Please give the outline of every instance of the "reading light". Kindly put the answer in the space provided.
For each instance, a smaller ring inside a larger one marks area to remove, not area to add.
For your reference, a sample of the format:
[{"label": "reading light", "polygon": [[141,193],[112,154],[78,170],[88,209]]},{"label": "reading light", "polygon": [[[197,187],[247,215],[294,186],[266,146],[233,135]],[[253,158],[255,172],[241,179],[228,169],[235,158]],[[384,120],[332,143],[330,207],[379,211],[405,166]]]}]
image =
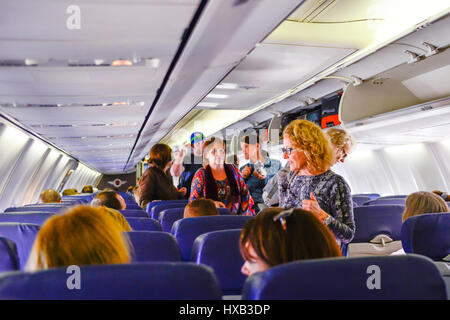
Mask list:
[{"label": "reading light", "polygon": [[222,83],[216,86],[217,89],[222,89],[233,90],[238,88],[238,84],[234,83]]},{"label": "reading light", "polygon": [[218,99],[225,99],[229,97],[228,95],[224,94],[209,94],[205,97],[207,98]]},{"label": "reading light", "polygon": [[201,102],[196,105],[199,107],[216,107],[220,104],[213,102]]},{"label": "reading light", "polygon": [[118,59],[120,60],[116,60],[112,61],[111,65],[114,66],[132,66],[133,64],[133,62],[129,60],[124,60]]}]

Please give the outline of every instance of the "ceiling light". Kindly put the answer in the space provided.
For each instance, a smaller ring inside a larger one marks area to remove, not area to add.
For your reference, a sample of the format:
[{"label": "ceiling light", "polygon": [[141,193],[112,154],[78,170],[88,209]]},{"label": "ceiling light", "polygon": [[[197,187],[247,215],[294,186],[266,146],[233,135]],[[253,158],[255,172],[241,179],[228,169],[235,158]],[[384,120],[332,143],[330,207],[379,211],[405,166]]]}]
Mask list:
[{"label": "ceiling light", "polygon": [[111,65],[114,66],[132,66],[133,64],[133,62],[129,60],[124,60],[118,59],[120,60],[116,60],[112,61]]},{"label": "ceiling light", "polygon": [[229,95],[223,94],[209,94],[205,97],[207,98],[218,99],[225,99],[229,97]]},{"label": "ceiling light", "polygon": [[213,102],[215,103],[211,102],[199,102],[201,103],[197,104],[197,107],[216,107],[220,104]]},{"label": "ceiling light", "polygon": [[145,66],[148,67],[154,68],[158,68],[160,63],[160,60],[155,58],[151,58],[149,59],[145,59]]},{"label": "ceiling light", "polygon": [[236,89],[238,88],[238,84],[234,83],[222,83],[218,85],[217,84],[216,89],[226,89],[231,90]]}]

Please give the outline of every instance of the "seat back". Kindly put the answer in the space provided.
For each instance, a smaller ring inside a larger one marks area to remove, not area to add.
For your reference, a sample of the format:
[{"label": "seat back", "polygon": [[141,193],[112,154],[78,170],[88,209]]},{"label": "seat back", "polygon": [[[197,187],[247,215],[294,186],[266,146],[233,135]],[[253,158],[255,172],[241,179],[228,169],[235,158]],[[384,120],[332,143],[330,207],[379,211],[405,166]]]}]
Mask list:
[{"label": "seat back", "polygon": [[194,240],[200,235],[208,232],[232,229],[241,229],[249,219],[253,218],[249,216],[236,216],[230,215],[228,216],[207,216],[203,217],[187,218],[176,221],[173,226],[171,232],[177,240],[181,250],[183,260],[188,262],[191,258],[191,251]]},{"label": "seat back", "polygon": [[141,209],[126,209],[124,210],[119,210],[123,215],[125,217],[134,217],[149,218],[149,216],[146,212]]},{"label": "seat back", "polygon": [[19,207],[11,207],[6,209],[4,213],[23,212],[27,211],[42,212],[61,213],[68,209],[71,206],[68,206],[64,204],[41,204],[37,205],[30,205]]},{"label": "seat back", "polygon": [[367,193],[363,194],[355,194],[351,196],[366,196],[370,198],[370,200],[374,200],[380,197],[380,194],[374,193]]},{"label": "seat back", "polygon": [[444,300],[447,298],[445,284],[437,268],[429,258],[416,255],[323,259],[294,262],[277,266],[263,272],[256,273],[249,277],[245,283],[242,298],[253,300],[286,300],[319,299],[323,300],[350,299],[376,300],[419,299]]},{"label": "seat back", "polygon": [[380,199],[372,200],[363,204],[366,206],[369,205],[400,205],[404,206],[405,204],[405,199],[401,198],[393,198],[389,199]]},{"label": "seat back", "polygon": [[347,254],[349,257],[369,255],[385,255],[401,249],[401,235],[402,215],[404,210],[404,206],[394,205],[389,206],[385,205],[378,206],[363,206],[354,208],[355,232],[354,237],[347,247]]},{"label": "seat back", "polygon": [[226,230],[210,232],[201,235],[196,238],[193,245],[192,254],[196,263],[208,265],[213,269],[219,281],[224,295],[241,295],[246,276],[241,273],[241,269],[244,262],[239,249],[239,241],[242,229],[234,229],[232,230]]},{"label": "seat back", "polygon": [[[186,208],[182,207],[184,208],[175,208],[163,210],[160,214],[159,220],[161,225],[162,231],[167,232],[171,232],[172,227],[174,223],[178,220],[183,219],[184,215],[184,209]],[[229,209],[225,208],[218,208],[219,214],[222,215],[231,215],[231,213]]]},{"label": "seat back", "polygon": [[133,262],[145,262],[172,261],[174,262],[181,261],[181,253],[177,242],[174,236],[169,233],[154,231],[133,231],[129,232],[126,232],[129,238],[133,248],[132,252]]},{"label": "seat back", "polygon": [[18,257],[17,248],[14,242],[9,239],[4,237],[0,237],[0,272],[19,270],[19,262]]},{"label": "seat back", "polygon": [[131,228],[135,231],[161,231],[161,227],[158,221],[150,218],[130,217],[125,217]]},{"label": "seat back", "polygon": [[391,196],[386,196],[380,197],[376,200],[380,200],[395,199],[405,199],[409,196],[407,195],[389,195]]},{"label": "seat back", "polygon": [[371,200],[370,197],[366,196],[352,196],[353,203],[356,203],[358,207],[359,206],[360,206],[367,202],[369,202]]},{"label": "seat back", "polygon": [[413,253],[426,256],[436,261],[450,261],[450,213],[433,213],[414,216],[405,220],[402,226],[401,233],[401,237],[403,248],[406,253]]},{"label": "seat back", "polygon": [[10,222],[23,223],[27,223],[36,224],[42,226],[48,218],[52,217],[55,213],[37,212],[15,212],[13,213],[4,213],[0,214],[0,223]]},{"label": "seat back", "polygon": [[142,210],[142,209],[137,203],[133,202],[126,202],[126,209],[129,210]]},{"label": "seat back", "polygon": [[150,214],[153,207],[166,203],[183,203],[187,204],[188,202],[188,200],[184,199],[180,199],[182,200],[156,200],[148,203],[145,211]]},{"label": "seat back", "polygon": [[151,218],[158,220],[159,220],[159,218],[160,212],[161,212],[167,209],[176,208],[183,208],[186,206],[187,202],[187,201],[183,202],[179,202],[165,203],[165,202],[152,207],[151,210]]},{"label": "seat back", "polygon": [[142,300],[146,299],[159,300],[203,300],[212,299],[217,300],[221,299],[221,291],[213,272],[209,267],[190,263],[171,263],[155,262],[149,263],[110,265],[102,265],[82,266],[79,270],[81,275],[80,282],[81,290],[67,288],[68,284],[72,285],[76,284],[75,277],[77,271],[65,268],[56,268],[32,273],[16,272],[0,275],[0,299],[65,300],[77,299],[88,300],[110,299],[115,300]]},{"label": "seat back", "polygon": [[0,223],[0,236],[5,237],[11,240],[16,244],[17,248],[20,269],[22,270],[25,265],[27,261],[36,237],[39,231],[40,227],[36,224],[14,223]]}]

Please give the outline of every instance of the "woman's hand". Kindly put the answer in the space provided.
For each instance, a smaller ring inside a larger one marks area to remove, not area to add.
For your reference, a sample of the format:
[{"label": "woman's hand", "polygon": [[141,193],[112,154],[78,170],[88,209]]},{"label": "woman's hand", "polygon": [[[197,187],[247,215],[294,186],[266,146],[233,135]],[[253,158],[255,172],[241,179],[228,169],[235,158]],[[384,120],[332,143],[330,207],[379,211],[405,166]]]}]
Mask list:
[{"label": "woman's hand", "polygon": [[325,211],[321,209],[315,197],[313,192],[311,192],[310,195],[311,200],[303,200],[302,203],[302,209],[303,209],[312,213],[321,221],[324,222],[324,221],[328,216],[328,215]]},{"label": "woman's hand", "polygon": [[253,175],[260,180],[265,180],[267,176],[267,175],[262,174],[258,173],[255,169],[253,172]]},{"label": "woman's hand", "polygon": [[224,208],[226,207],[224,203],[220,201],[214,201],[214,205],[215,203],[216,208],[222,208],[220,207]]},{"label": "woman's hand", "polygon": [[251,172],[251,167],[249,166],[245,166],[241,173],[244,179],[246,179],[250,176]]},{"label": "woman's hand", "polygon": [[183,187],[178,190],[178,191],[182,193],[183,195],[184,196],[185,196],[187,192],[187,188],[185,187]]}]

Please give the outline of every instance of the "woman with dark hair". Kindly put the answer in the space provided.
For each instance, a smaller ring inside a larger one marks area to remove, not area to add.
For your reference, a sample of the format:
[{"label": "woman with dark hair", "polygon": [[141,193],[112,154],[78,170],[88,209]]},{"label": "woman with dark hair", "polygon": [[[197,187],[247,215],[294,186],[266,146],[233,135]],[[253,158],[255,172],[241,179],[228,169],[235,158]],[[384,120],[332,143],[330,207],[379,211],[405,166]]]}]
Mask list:
[{"label": "woman with dark hair", "polygon": [[139,180],[138,184],[139,186],[137,193],[139,198],[139,205],[145,209],[148,203],[154,200],[171,200],[182,199],[186,193],[186,188],[182,188],[178,191],[173,184],[172,178],[166,173],[171,164],[171,160],[172,150],[167,144],[155,144],[150,151],[149,166]]},{"label": "woman with dark hair", "polygon": [[256,215],[253,206],[253,200],[248,190],[244,180],[236,166],[229,164],[225,164],[225,145],[224,141],[213,136],[204,143],[203,156],[204,166],[197,171],[193,178],[189,202],[201,198],[212,199],[217,207],[227,207],[234,215]]},{"label": "woman with dark hair", "polygon": [[284,211],[280,208],[269,208],[264,210],[257,216],[246,223],[242,231],[240,241],[240,249],[245,262],[241,269],[242,273],[248,276],[254,273],[266,270],[277,265],[299,260],[339,257],[342,255],[333,235],[330,231],[314,214],[299,208]]}]

